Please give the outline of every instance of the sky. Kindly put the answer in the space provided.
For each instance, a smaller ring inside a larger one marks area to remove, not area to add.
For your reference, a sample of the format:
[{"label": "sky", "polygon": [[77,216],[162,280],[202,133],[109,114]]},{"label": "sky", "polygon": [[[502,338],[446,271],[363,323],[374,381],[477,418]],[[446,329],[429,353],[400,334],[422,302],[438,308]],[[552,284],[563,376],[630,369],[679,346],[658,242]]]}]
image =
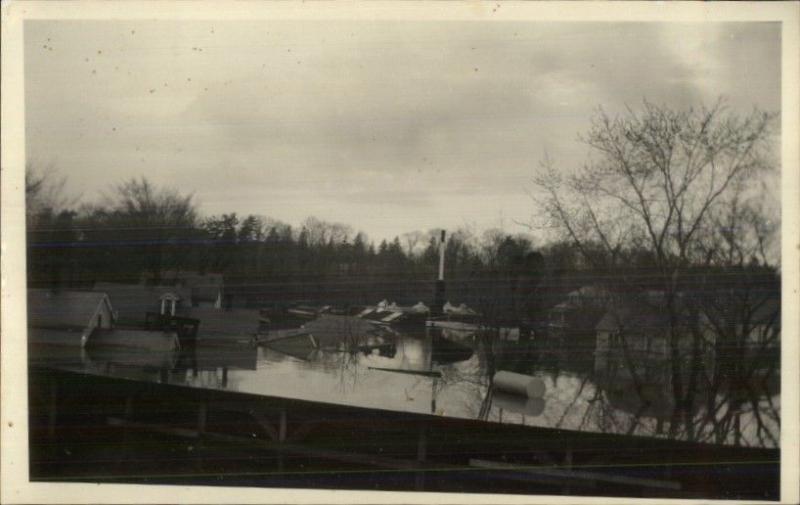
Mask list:
[{"label": "sky", "polygon": [[416,230],[469,226],[477,230],[498,227],[517,233],[536,211],[530,196],[533,175],[545,155],[561,167],[574,167],[586,160],[587,150],[578,140],[598,106],[613,114],[649,101],[677,108],[709,105],[723,95],[732,109],[780,111],[780,25],[775,23],[646,23],[421,21],[36,21],[25,22],[26,150],[29,164],[38,169],[53,169],[68,178],[67,189],[89,204],[109,193],[114,185],[140,175],[159,185],[193,194],[202,215],[229,213],[264,215],[296,225],[308,216],[345,223],[377,240]]}]

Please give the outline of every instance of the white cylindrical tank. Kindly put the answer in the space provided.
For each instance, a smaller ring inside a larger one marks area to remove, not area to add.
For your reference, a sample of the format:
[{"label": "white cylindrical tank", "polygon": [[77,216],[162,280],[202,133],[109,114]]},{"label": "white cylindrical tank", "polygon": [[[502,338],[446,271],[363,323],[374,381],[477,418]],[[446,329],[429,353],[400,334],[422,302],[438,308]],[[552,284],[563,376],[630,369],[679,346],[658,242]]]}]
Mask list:
[{"label": "white cylindrical tank", "polygon": [[546,388],[544,381],[539,378],[507,371],[499,371],[494,375],[493,382],[493,388],[497,391],[523,396],[530,398],[540,398],[544,395]]},{"label": "white cylindrical tank", "polygon": [[545,399],[538,397],[534,398],[530,398],[519,395],[515,395],[499,391],[492,394],[492,405],[505,411],[518,413],[526,416],[535,417],[543,413],[545,406]]}]

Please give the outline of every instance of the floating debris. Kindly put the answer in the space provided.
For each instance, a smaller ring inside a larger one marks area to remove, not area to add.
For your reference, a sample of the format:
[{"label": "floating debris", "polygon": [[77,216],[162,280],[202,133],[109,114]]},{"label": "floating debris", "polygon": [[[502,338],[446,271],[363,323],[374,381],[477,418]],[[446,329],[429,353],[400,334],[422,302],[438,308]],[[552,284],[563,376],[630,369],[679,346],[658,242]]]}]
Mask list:
[{"label": "floating debris", "polygon": [[373,370],[389,372],[408,374],[415,375],[419,375],[423,376],[430,377],[440,378],[442,375],[440,371],[409,370],[392,368],[374,367],[368,367],[368,369]]}]

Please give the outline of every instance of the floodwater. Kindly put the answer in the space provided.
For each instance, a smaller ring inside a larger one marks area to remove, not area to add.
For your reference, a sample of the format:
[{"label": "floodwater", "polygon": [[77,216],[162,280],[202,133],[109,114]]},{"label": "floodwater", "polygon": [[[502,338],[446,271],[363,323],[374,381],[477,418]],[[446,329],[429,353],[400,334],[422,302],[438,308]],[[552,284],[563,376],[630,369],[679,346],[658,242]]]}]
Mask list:
[{"label": "floodwater", "polygon": [[31,363],[94,374],[193,387],[224,390],[370,408],[561,429],[666,438],[691,439],[702,442],[767,447],[778,446],[780,405],[779,394],[764,395],[729,413],[724,401],[714,417],[699,409],[691,430],[670,426],[672,410],[667,392],[657,385],[648,386],[648,402],[640,398],[643,389],[618,381],[610,384],[593,377],[593,373],[553,369],[532,359],[527,373],[542,379],[547,389],[541,398],[527,398],[499,392],[489,386],[495,372],[502,369],[503,357],[514,344],[496,345],[472,333],[443,333],[439,330],[420,328],[414,331],[375,330],[353,336],[352,330],[345,336],[329,326],[318,328],[314,340],[304,335],[260,345],[202,345],[176,353],[160,353],[118,348],[87,348],[55,346],[31,346],[29,357]]}]

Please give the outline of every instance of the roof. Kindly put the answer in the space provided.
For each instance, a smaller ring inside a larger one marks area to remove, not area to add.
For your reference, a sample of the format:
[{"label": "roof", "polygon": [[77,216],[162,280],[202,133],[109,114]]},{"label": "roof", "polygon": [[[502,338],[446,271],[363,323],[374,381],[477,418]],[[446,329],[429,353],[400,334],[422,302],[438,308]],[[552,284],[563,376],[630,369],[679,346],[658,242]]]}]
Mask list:
[{"label": "roof", "polygon": [[412,306],[402,306],[394,302],[389,303],[387,300],[383,300],[374,307],[372,307],[366,310],[374,310],[378,312],[399,312],[404,313],[425,314],[430,312],[430,310],[424,303],[420,302]]},{"label": "roof", "polygon": [[184,300],[189,300],[189,292],[184,288],[177,286],[150,286],[139,284],[127,284],[99,282],[93,286],[93,291],[106,293],[112,301],[121,319],[134,320],[144,320],[146,311],[154,312],[160,311],[160,297],[172,293]]},{"label": "roof", "polygon": [[179,347],[178,339],[176,334],[169,332],[123,329],[96,329],[92,334],[89,340],[89,347],[93,349],[98,346],[103,347],[126,348],[137,349],[154,352],[172,351]]},{"label": "roof", "polygon": [[33,327],[28,330],[28,343],[39,344],[80,347],[82,344],[82,332],[73,330],[65,329],[45,328]]},{"label": "roof", "polygon": [[472,309],[468,307],[463,303],[458,306],[453,305],[449,301],[444,304],[443,309],[444,314],[457,315],[462,315],[475,316],[479,314]]},{"label": "roof", "polygon": [[668,314],[664,312],[656,310],[651,307],[644,304],[631,302],[621,305],[615,306],[608,310],[595,326],[595,331],[613,331],[625,329],[650,333],[661,330],[668,327],[669,321]]},{"label": "roof", "polygon": [[181,311],[182,316],[198,319],[200,321],[199,332],[199,338],[214,336],[253,336],[258,333],[261,320],[265,319],[258,310],[246,309],[236,309],[224,310],[206,307],[192,307]]},{"label": "roof", "polygon": [[368,320],[350,316],[323,314],[318,318],[305,324],[302,328],[312,335],[319,343],[323,347],[335,346],[349,339],[359,339],[370,336],[374,336],[388,334],[388,330],[377,325]]},{"label": "roof", "polygon": [[112,307],[108,296],[104,293],[85,291],[55,291],[44,289],[29,289],[27,294],[28,298],[28,327],[75,328],[83,329],[88,326],[101,304],[106,303],[110,312]]},{"label": "roof", "polygon": [[[160,278],[160,286],[173,286],[186,288],[191,295],[194,301],[215,301],[224,286],[224,277],[222,273],[202,273],[195,271],[184,271],[168,270],[162,272]],[[153,275],[148,273],[142,276],[142,282],[147,283],[153,279]]]}]

